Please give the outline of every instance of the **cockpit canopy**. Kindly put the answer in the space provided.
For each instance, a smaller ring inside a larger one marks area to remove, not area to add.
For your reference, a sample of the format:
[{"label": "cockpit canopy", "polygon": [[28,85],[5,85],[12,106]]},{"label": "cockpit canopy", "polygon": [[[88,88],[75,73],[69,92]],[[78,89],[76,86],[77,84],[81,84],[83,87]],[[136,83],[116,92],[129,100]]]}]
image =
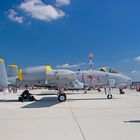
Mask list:
[{"label": "cockpit canopy", "polygon": [[115,68],[109,67],[102,67],[101,66],[100,71],[112,73],[120,73],[114,69]]}]

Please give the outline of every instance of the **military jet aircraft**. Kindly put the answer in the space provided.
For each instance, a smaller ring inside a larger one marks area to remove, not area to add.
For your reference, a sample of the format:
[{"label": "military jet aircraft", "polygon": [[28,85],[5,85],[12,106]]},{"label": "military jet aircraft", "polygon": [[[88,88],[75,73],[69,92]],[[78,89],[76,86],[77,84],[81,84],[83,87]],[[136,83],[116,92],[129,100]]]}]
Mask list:
[{"label": "military jet aircraft", "polygon": [[[1,59],[0,64],[1,70],[0,72],[1,78],[0,82],[3,87],[6,86],[18,87],[23,85],[27,87],[28,86],[47,87],[55,89],[58,89],[58,100],[61,101],[65,101],[66,99],[66,94],[64,93],[64,89],[73,89],[80,90],[84,88],[91,88],[89,87],[98,88],[107,88],[111,89],[113,87],[118,87],[121,89],[131,84],[133,82],[130,78],[116,72],[117,71],[111,70],[108,72],[105,71],[105,68],[103,68],[99,71],[100,70],[88,70],[76,72],[69,70],[58,69],[54,70],[49,66],[45,66],[31,67],[24,69],[20,69],[18,73],[18,75],[16,78],[16,71],[18,70],[12,70],[11,74],[12,76],[7,78],[6,74],[5,73],[5,68],[4,61],[5,60]],[[25,90],[22,95],[22,98],[19,98],[20,101],[25,95],[26,99],[28,94],[29,99],[33,100],[32,96],[29,96],[30,95],[28,90]],[[107,97],[108,99],[112,99],[112,95],[110,91],[110,89],[108,93],[107,92]],[[11,67],[16,69],[18,67],[12,66]],[[2,82],[5,81],[4,83]]]},{"label": "military jet aircraft", "polygon": [[[51,70],[53,69],[49,66],[45,66],[31,67],[24,69],[20,69],[18,73],[18,76],[16,76],[17,67],[14,65],[13,65],[9,68],[12,68],[11,73],[10,71],[11,76],[7,78],[4,61],[3,59],[0,59],[0,87],[2,87],[2,88],[10,86],[11,87],[18,87],[23,86],[23,85],[27,87],[28,86],[47,87],[55,89],[58,89],[58,99],[61,103],[62,102],[66,100],[66,94],[64,93],[64,89],[81,89],[85,86],[83,84],[79,82],[76,78],[76,73],[72,71],[68,70],[59,69],[57,70]],[[25,90],[18,99],[21,101],[24,99],[34,100],[34,97],[30,94],[28,90]],[[14,67],[15,70],[13,70]]]},{"label": "military jet aircraft", "polygon": [[107,92],[106,88],[110,89],[108,91],[107,98],[110,99],[112,98],[112,95],[110,91],[111,88],[119,88],[122,95],[123,91],[123,89],[132,84],[132,79],[120,73],[119,73],[115,70],[111,68],[110,69],[107,73],[106,68],[107,67],[103,67],[99,70],[86,70],[77,72],[77,77],[78,81],[82,82],[84,85],[84,87],[97,89],[103,88],[105,89],[105,93]]}]

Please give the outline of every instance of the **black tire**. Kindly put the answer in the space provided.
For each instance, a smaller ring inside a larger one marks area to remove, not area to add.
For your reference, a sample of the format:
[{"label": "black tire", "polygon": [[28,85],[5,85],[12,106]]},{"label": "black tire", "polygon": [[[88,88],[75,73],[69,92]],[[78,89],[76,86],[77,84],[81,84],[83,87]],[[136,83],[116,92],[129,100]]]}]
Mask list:
[{"label": "black tire", "polygon": [[124,93],[123,89],[118,90],[120,91],[120,94],[125,94],[125,91]]},{"label": "black tire", "polygon": [[84,91],[84,94],[87,94],[87,91]]},{"label": "black tire", "polygon": [[61,102],[65,102],[67,98],[66,95],[67,94],[59,94],[58,97],[58,101]]},{"label": "black tire", "polygon": [[125,92],[120,92],[120,94],[125,94]]},{"label": "black tire", "polygon": [[34,96],[30,96],[29,99],[29,101],[35,101],[35,100]]},{"label": "black tire", "polygon": [[107,99],[112,99],[113,98],[112,94],[108,94],[107,97]]},{"label": "black tire", "polygon": [[100,91],[101,93],[101,89],[97,89],[99,93]]},{"label": "black tire", "polygon": [[21,95],[21,97],[25,100],[27,100],[28,99],[30,94],[28,90],[25,90]]},{"label": "black tire", "polygon": [[20,98],[19,96],[18,101],[23,102],[23,98],[21,96]]}]

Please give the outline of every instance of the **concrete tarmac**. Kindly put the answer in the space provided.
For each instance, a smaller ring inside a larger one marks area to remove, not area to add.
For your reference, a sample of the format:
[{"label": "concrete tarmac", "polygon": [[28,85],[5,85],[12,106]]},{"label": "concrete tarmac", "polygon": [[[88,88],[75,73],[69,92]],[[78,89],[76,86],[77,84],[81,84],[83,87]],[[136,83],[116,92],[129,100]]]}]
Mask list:
[{"label": "concrete tarmac", "polygon": [[20,95],[21,91],[16,94],[10,93],[0,93],[0,140],[63,140],[124,140],[140,140],[140,93],[128,90],[127,90],[125,95],[120,95],[117,90],[113,90],[113,99],[110,100],[106,99],[106,96],[103,92],[99,93],[96,91],[91,91],[86,94],[79,94],[80,92],[73,92],[67,96],[67,101],[62,103],[57,101],[57,96],[53,95],[45,95],[47,94],[51,94],[57,91],[36,90],[31,92],[35,94],[38,101],[32,102],[27,101],[22,103],[17,101],[18,96]]}]

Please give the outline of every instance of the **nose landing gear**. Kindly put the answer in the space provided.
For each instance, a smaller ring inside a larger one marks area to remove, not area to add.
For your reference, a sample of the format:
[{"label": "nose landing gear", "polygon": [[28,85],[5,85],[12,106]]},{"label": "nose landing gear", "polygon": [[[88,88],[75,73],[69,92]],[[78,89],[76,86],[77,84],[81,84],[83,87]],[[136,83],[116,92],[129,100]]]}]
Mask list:
[{"label": "nose landing gear", "polygon": [[[113,95],[111,93],[111,88],[109,86],[108,90],[105,86],[104,91],[105,89],[105,95],[107,95],[107,100],[108,99],[112,99],[113,97]],[[107,94],[107,93],[108,93],[109,94]]]},{"label": "nose landing gear", "polygon": [[112,94],[108,94],[107,97],[107,99],[112,99],[113,98]]}]

